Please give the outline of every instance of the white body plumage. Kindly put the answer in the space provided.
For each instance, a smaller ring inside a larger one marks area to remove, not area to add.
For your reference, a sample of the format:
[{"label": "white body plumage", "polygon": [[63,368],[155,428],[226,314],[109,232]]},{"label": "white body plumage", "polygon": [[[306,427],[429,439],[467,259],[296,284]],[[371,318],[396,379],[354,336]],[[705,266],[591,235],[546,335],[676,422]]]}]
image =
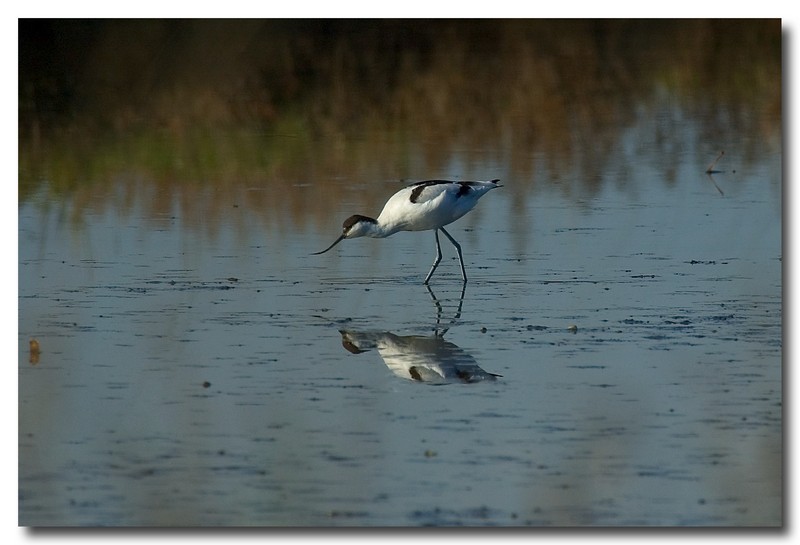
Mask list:
[{"label": "white body plumage", "polygon": [[353,215],[344,221],[342,235],[326,249],[313,255],[325,253],[342,240],[360,237],[385,238],[399,231],[413,231],[434,230],[436,238],[437,257],[424,283],[427,284],[441,259],[441,251],[438,238],[438,230],[442,231],[456,248],[459,256],[463,280],[467,280],[460,246],[443,227],[457,220],[474,208],[480,198],[491,190],[500,187],[499,180],[483,181],[461,181],[429,180],[412,184],[395,193],[386,203],[377,219],[360,215]]}]

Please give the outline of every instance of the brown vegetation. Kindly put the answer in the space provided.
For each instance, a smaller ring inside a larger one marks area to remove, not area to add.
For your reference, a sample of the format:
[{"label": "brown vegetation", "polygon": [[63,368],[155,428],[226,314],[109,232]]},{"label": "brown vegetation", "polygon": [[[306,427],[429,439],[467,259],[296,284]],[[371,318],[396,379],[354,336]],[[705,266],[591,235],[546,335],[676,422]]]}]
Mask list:
[{"label": "brown vegetation", "polygon": [[[326,199],[335,197],[328,181],[346,178],[356,183],[416,178],[444,169],[457,149],[493,154],[523,186],[533,184],[537,167],[557,173],[566,165],[596,164],[613,150],[620,130],[649,112],[663,95],[700,120],[711,138],[731,128],[773,138],[781,132],[781,28],[779,20],[462,20],[456,21],[362,20],[180,20],[20,21],[20,194],[22,201],[46,181],[51,192],[74,194],[89,185],[129,179],[150,181],[178,192],[212,184],[217,190],[242,192],[242,186],[268,187],[274,183],[314,183]],[[319,208],[298,191],[295,210]],[[595,183],[587,171],[584,183]]]}]

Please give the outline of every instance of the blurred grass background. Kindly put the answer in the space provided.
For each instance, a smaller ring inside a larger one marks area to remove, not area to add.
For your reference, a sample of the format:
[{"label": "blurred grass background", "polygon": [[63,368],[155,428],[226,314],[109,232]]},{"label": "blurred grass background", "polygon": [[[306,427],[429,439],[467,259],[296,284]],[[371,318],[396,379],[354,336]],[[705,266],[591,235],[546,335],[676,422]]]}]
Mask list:
[{"label": "blurred grass background", "polygon": [[617,122],[610,97],[646,93],[657,80],[683,93],[698,87],[713,89],[715,100],[765,101],[779,111],[781,34],[778,20],[500,20],[496,21],[320,20],[20,20],[20,131],[26,135],[57,126],[118,130],[163,127],[177,132],[194,126],[298,125],[315,132],[423,125],[444,137],[477,127],[496,132],[502,123],[511,122],[517,131],[532,138],[559,132],[552,126],[564,119],[564,110],[577,108],[584,123]]},{"label": "blurred grass background", "polygon": [[[494,154],[520,184],[533,179],[537,161],[556,174],[566,164],[586,169],[585,184],[595,183],[590,171],[614,149],[621,130],[643,116],[661,114],[648,109],[668,97],[686,113],[701,119],[710,141],[727,132],[744,130],[768,140],[781,137],[781,22],[774,20],[19,20],[19,194],[22,202],[45,186],[50,195],[78,198],[93,186],[133,179],[189,192],[210,185],[221,190],[278,183],[320,184],[322,202],[337,188],[325,181],[347,179],[354,182],[421,177],[445,169],[455,149]],[[301,190],[289,206],[297,212],[323,213],[324,202],[313,204]],[[422,155],[422,164],[411,164],[413,155]]]}]

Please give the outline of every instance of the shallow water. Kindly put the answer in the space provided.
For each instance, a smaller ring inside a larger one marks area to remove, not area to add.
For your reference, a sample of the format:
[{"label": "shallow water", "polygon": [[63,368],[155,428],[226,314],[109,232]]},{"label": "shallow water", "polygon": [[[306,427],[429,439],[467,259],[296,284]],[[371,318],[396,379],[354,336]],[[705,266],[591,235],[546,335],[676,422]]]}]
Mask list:
[{"label": "shallow water", "polygon": [[[21,145],[19,232],[19,524],[27,526],[444,526],[777,526],[782,524],[782,193],[780,112],[753,110],[749,86],[720,94],[718,78],[696,90],[664,61],[653,90],[611,100],[611,90],[569,112],[580,122],[564,130],[557,117],[538,121],[531,144],[512,131],[444,143],[414,130],[304,137],[220,131],[199,139],[197,157],[186,152],[181,134],[124,140],[67,138],[64,144]],[[411,180],[500,178],[504,186],[483,198],[476,209],[447,229],[462,244],[469,281],[464,288],[454,250],[442,237],[444,258],[427,289],[422,283],[436,253],[432,233],[399,233],[385,240],[356,239],[314,257],[341,233],[341,220],[354,213],[376,215],[387,197]],[[517,112],[513,100],[504,119],[515,128]],[[725,154],[709,175],[705,170],[724,146]],[[481,103],[469,115],[493,117]]]},{"label": "shallow water", "polygon": [[[30,525],[772,525],[781,523],[781,289],[780,194],[773,164],[715,177],[726,190],[722,197],[702,172],[682,174],[671,188],[651,179],[637,196],[610,189],[580,204],[544,190],[525,203],[526,224],[513,219],[510,180],[450,231],[463,245],[470,279],[462,299],[459,269],[449,246],[429,291],[421,284],[434,252],[431,233],[401,234],[387,240],[348,240],[326,256],[308,256],[335,236],[336,224],[303,232],[236,232],[233,220],[212,237],[181,228],[181,217],[172,215],[154,228],[135,208],[123,219],[112,210],[89,213],[80,229],[65,229],[58,213],[32,202],[20,206],[20,523]],[[476,382],[421,383],[395,373],[376,347],[354,355],[343,346],[341,330],[364,336],[395,335],[444,343],[485,372],[503,376]],[[40,341],[38,362],[29,362],[28,338]]]}]

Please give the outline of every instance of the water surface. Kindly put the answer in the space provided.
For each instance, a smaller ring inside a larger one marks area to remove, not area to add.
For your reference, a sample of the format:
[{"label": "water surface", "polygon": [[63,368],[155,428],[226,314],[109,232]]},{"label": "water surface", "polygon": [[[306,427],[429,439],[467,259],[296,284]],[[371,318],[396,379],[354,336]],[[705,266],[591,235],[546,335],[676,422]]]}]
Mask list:
[{"label": "water surface", "polygon": [[[215,132],[194,142],[221,164],[157,169],[142,151],[147,145],[188,159],[181,137],[112,138],[81,167],[67,160],[87,157],[81,139],[22,145],[19,220],[19,523],[32,526],[340,526],[476,525],[481,526],[774,526],[782,524],[782,292],[780,116],[733,96],[712,107],[702,99],[704,86],[681,95],[668,79],[643,95],[631,92],[626,115],[596,132],[576,118],[567,148],[527,147],[511,120],[505,138],[439,142],[398,129],[296,137],[245,130]],[[463,287],[454,249],[442,238],[444,258],[427,289],[422,283],[436,252],[432,233],[400,233],[384,240],[350,239],[324,255],[310,256],[339,236],[342,219],[354,213],[376,215],[385,199],[407,182],[426,178],[501,179],[504,185],[448,230],[462,245],[470,282]],[[250,162],[263,142],[279,157],[299,156],[298,165]],[[726,152],[709,175],[705,169],[723,148]]]}]

